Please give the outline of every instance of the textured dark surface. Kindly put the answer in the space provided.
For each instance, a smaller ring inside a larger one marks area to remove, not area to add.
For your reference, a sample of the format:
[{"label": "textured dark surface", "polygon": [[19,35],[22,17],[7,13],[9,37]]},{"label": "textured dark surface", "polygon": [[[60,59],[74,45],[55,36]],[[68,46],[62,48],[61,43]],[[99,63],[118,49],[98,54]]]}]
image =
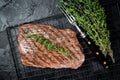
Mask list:
[{"label": "textured dark surface", "polygon": [[56,1],[54,0],[50,1],[52,0],[0,0],[0,32],[1,30],[0,35],[0,80],[3,80],[4,77],[5,80],[9,80],[13,76],[15,76],[10,73],[11,72],[15,73],[14,71],[14,67],[12,58],[10,54],[10,49],[7,36],[6,33],[6,31],[4,31],[6,28],[7,27],[13,26],[14,25],[23,23],[28,22],[39,19],[55,14],[59,13],[60,11],[57,10],[56,5],[55,6]]},{"label": "textured dark surface", "polygon": [[18,24],[31,21],[45,17],[50,16],[48,15],[52,15],[58,13],[59,13],[59,12],[56,7],[55,2],[56,4],[55,0],[49,1],[51,0],[0,0],[0,31],[6,30],[4,29],[9,26]]},{"label": "textured dark surface", "polygon": [[[52,15],[60,13],[60,12],[56,7],[55,8],[56,4],[55,0],[0,0],[0,31],[3,31],[1,32],[0,33],[0,80],[4,80],[15,79],[16,74],[15,73],[15,69],[13,61],[11,54],[10,48],[9,46],[8,37],[5,30],[6,28],[7,27],[14,26],[14,25],[32,21],[36,20]],[[96,79],[94,76],[90,76],[86,77],[86,79],[93,80],[111,80],[109,79],[115,80],[119,80],[120,78],[120,34],[120,1],[118,0],[100,0],[102,5],[105,7],[107,16],[107,21],[109,24],[108,26],[110,30],[111,34],[112,47],[114,52],[114,55],[116,60],[116,64],[112,66],[112,70],[107,72],[106,71],[100,72],[104,74],[103,75],[99,74]],[[46,75],[46,77],[53,77],[50,79],[53,80],[74,80],[77,78],[81,79],[80,76],[73,74],[75,75],[66,76],[64,75],[66,74],[76,72],[80,70],[84,72],[84,69],[88,69],[89,67],[87,66],[85,67],[83,67],[77,70],[68,70],[65,72],[56,71],[55,73],[51,73],[51,75]],[[92,73],[92,75],[100,73],[97,71],[101,68],[97,66],[99,65],[93,60],[93,61],[90,66],[93,66],[92,70],[95,72],[93,73],[90,71],[85,73],[86,75]],[[106,76],[107,74],[108,78],[100,78]],[[54,21],[54,23],[58,23],[60,22]],[[41,71],[45,72],[49,71],[49,70],[43,71],[43,70]],[[56,79],[53,75],[57,77],[59,79]],[[60,77],[61,74],[65,76]],[[64,22],[65,19],[60,23]],[[30,68],[25,68],[26,70]],[[81,73],[80,75],[85,75]],[[38,79],[33,78],[33,79],[38,80]],[[54,71],[55,70],[50,70],[52,71]],[[30,75],[32,74],[27,74]],[[43,79],[46,80],[48,79]]]}]

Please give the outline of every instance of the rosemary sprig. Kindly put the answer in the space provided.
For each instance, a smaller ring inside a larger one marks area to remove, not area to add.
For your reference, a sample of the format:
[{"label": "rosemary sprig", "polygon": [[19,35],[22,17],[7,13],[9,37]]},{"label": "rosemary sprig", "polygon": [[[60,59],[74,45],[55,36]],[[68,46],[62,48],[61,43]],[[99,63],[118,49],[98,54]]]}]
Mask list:
[{"label": "rosemary sprig", "polygon": [[73,14],[73,17],[74,15],[76,19],[79,26],[83,29],[84,29],[84,30],[95,43],[95,44],[99,46],[101,51],[102,51],[105,56],[109,54],[111,57],[114,57],[110,55],[112,55],[113,54],[111,49],[110,46],[111,48],[110,36],[109,36],[110,34],[108,28],[107,30],[106,17],[104,10],[104,8],[99,4],[98,0],[57,0],[62,3],[66,6],[66,9],[68,10],[65,10]]},{"label": "rosemary sprig", "polygon": [[66,55],[68,57],[72,56],[71,55],[70,51],[67,49],[59,47],[56,46],[58,45],[56,45],[47,39],[43,37],[36,34],[27,34],[26,37],[29,38],[33,38],[35,41],[40,43],[44,45],[48,50],[57,51],[59,53]]}]

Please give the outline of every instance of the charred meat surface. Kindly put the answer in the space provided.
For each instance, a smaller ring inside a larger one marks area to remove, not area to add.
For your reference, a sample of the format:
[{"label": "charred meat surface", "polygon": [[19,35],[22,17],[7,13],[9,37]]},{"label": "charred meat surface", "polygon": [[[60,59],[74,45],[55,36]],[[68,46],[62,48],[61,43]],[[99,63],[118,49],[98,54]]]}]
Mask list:
[{"label": "charred meat surface", "polygon": [[[20,52],[22,64],[29,66],[41,68],[57,68],[55,69],[62,68],[69,68],[76,69],[82,65],[85,59],[85,57],[83,53],[83,50],[76,37],[76,33],[73,31],[69,29],[58,29],[53,27],[49,25],[41,24],[25,24],[21,26],[20,25],[18,32],[18,48]],[[49,48],[49,44],[54,44],[54,48],[50,49],[47,48]],[[31,38],[29,35],[29,38],[25,36],[29,34],[33,34]],[[44,41],[42,44],[42,40],[40,43],[39,39],[43,39]],[[66,50],[68,52],[67,55],[65,54]],[[67,56],[68,54],[70,55],[69,57]],[[48,43],[44,43],[45,41]],[[35,38],[36,37],[38,38]],[[62,51],[59,51],[60,50]]]}]

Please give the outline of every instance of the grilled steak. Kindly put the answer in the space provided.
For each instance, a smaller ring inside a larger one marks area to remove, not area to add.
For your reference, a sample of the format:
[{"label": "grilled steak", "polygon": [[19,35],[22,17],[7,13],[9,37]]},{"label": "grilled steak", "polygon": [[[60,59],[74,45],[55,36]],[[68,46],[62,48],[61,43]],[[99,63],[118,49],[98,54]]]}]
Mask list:
[{"label": "grilled steak", "polygon": [[[81,66],[84,61],[85,57],[83,53],[82,47],[81,46],[78,41],[76,37],[76,33],[73,31],[69,29],[58,29],[53,27],[49,25],[39,24],[25,24],[21,26],[20,25],[18,32],[18,48],[20,52],[22,64],[26,65],[27,66],[37,67],[42,68],[69,68],[76,69]],[[68,57],[64,54],[60,54],[60,53],[54,50],[48,50],[42,43],[38,42],[36,42],[36,40],[32,38],[28,38],[27,39],[26,34],[36,34],[43,37],[53,43],[58,47],[65,48],[63,49],[68,49],[71,55],[72,56]]]}]

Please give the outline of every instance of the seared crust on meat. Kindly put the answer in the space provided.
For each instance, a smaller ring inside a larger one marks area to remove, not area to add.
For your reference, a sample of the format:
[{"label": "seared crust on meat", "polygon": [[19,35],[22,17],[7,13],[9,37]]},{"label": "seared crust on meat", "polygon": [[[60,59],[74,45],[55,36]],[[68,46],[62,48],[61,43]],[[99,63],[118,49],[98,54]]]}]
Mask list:
[{"label": "seared crust on meat", "polygon": [[[76,37],[76,33],[73,31],[69,29],[58,29],[53,27],[49,25],[41,24],[25,24],[21,26],[20,25],[18,32],[18,48],[20,52],[21,58],[22,63],[27,66],[37,67],[42,68],[69,68],[76,69],[81,66],[85,59],[82,48],[78,41]],[[71,55],[71,57],[67,57],[66,55],[58,53],[59,52],[47,50],[46,46],[45,48],[41,43],[39,43],[34,40],[30,38],[26,38],[25,34],[31,33],[36,34],[40,36],[42,36],[52,42],[56,44],[57,46],[68,49],[70,51]]]}]

